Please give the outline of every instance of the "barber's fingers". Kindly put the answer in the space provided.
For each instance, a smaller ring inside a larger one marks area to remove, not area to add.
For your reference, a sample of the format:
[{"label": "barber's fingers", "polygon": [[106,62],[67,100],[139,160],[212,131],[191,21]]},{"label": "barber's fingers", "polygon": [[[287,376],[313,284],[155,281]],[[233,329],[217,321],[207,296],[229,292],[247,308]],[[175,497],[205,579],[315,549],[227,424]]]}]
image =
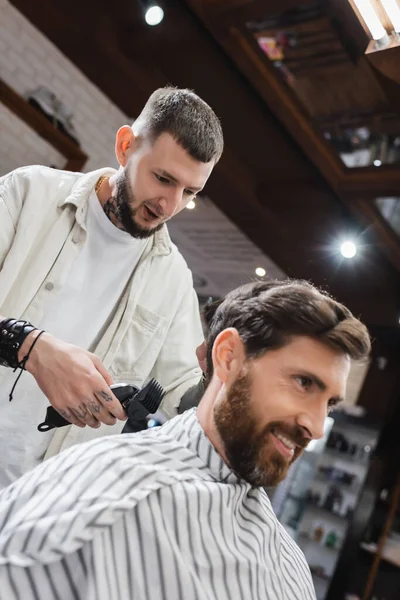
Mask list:
[{"label": "barber's fingers", "polygon": [[207,348],[206,343],[204,340],[203,343],[196,348],[196,354],[198,361],[200,367],[205,374],[207,371]]},{"label": "barber's fingers", "polygon": [[81,428],[85,427],[86,423],[85,423],[75,416],[71,410],[67,409],[62,409],[60,408],[55,410],[66,420],[70,422],[72,424],[77,426]]},{"label": "barber's fingers", "polygon": [[104,366],[102,362],[95,354],[91,353],[91,357],[94,365],[99,372],[101,374],[108,386],[111,386],[114,382],[112,377],[105,367]]},{"label": "barber's fingers", "polygon": [[116,419],[102,403],[94,396],[92,399],[69,406],[65,409],[57,410],[61,415],[70,422],[80,427],[88,426],[96,429],[100,426],[102,422],[108,425],[112,425],[116,423]]},{"label": "barber's fingers", "polygon": [[101,408],[96,400],[87,400],[86,402],[82,402],[77,406],[70,408],[71,412],[75,418],[76,418],[85,425],[87,425],[93,428],[97,428],[101,425],[98,418],[99,409]]},{"label": "barber's fingers", "polygon": [[[99,404],[102,406],[102,410],[100,411],[100,415],[102,415],[106,412],[110,413],[115,417],[120,420],[126,420],[127,416],[124,409],[119,401],[109,388],[101,390],[94,391],[94,395]],[[104,420],[100,417],[103,422],[108,422]]]}]

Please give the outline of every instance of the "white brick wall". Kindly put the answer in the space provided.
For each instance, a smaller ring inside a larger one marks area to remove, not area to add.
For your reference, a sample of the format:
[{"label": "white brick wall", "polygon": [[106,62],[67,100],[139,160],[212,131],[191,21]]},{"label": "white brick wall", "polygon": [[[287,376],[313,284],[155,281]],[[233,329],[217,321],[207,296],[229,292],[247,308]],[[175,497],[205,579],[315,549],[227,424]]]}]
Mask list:
[{"label": "white brick wall", "polygon": [[17,167],[32,164],[41,164],[63,168],[66,161],[63,156],[44,140],[35,133],[11,111],[6,106],[1,106],[0,111],[0,129],[1,133],[0,156],[0,175],[7,173]]},{"label": "white brick wall", "polygon": [[[82,148],[89,158],[83,170],[88,171],[105,166],[116,166],[114,151],[115,134],[120,126],[131,122],[133,118],[125,115],[70,61],[37,29],[18,11],[6,0],[0,0],[0,71],[2,79],[17,92],[22,95],[40,85],[44,85],[57,94],[60,99],[74,114],[73,120]],[[66,161],[63,157],[0,103],[0,175],[17,167],[36,163],[62,167]]]}]

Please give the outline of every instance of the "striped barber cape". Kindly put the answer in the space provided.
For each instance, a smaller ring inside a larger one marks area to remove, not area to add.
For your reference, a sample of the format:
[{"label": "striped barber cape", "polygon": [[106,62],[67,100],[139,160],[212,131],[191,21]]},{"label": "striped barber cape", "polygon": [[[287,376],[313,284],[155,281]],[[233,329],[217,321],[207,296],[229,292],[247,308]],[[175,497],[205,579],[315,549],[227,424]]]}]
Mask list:
[{"label": "striped barber cape", "polygon": [[0,600],[316,600],[309,568],[302,553],[277,520],[265,491],[238,479],[225,463],[209,441],[197,420],[195,408],[168,422],[162,427],[132,434],[102,438],[73,447],[40,465],[0,493]]}]

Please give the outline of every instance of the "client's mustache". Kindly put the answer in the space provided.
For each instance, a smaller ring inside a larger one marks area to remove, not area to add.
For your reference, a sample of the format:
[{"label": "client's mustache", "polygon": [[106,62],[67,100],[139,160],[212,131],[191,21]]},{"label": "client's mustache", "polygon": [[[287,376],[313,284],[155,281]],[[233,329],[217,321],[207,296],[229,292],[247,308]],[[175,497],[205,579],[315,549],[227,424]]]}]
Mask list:
[{"label": "client's mustache", "polygon": [[306,447],[311,440],[311,438],[305,435],[303,429],[297,425],[292,426],[282,421],[270,422],[264,429],[262,433],[263,438],[267,433],[278,433],[286,437],[300,448],[303,449]]}]

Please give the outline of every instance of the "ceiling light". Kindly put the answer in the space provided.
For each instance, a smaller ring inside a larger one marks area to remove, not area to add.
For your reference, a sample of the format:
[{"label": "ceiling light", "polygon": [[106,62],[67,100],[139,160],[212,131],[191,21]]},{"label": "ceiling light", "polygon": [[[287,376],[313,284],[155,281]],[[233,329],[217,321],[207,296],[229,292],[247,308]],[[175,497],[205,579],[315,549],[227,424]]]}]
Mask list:
[{"label": "ceiling light", "polygon": [[266,275],[266,271],[265,269],[261,267],[257,267],[255,270],[256,275],[260,277],[264,277]]},{"label": "ceiling light", "polygon": [[162,8],[159,6],[155,4],[149,6],[146,11],[145,14],[145,20],[148,25],[153,26],[158,25],[162,21],[164,16],[164,12]]},{"label": "ceiling light", "polygon": [[373,162],[374,166],[379,167],[382,165],[382,161],[378,159],[375,159]]},{"label": "ceiling light", "polygon": [[343,257],[348,258],[352,258],[356,255],[357,251],[357,247],[353,241],[347,240],[341,244],[340,250]]},{"label": "ceiling light", "polygon": [[187,204],[186,207],[187,209],[192,210],[195,208],[196,204],[194,200],[190,200]]},{"label": "ceiling light", "polygon": [[393,26],[395,32],[400,33],[400,8],[396,0],[381,0],[381,4],[382,4]]},{"label": "ceiling light", "polygon": [[[366,29],[372,39],[370,41],[365,52],[366,57],[373,67],[386,77],[400,84],[400,7],[399,0],[348,0],[355,12],[364,29]],[[394,104],[398,103],[398,99],[396,95],[396,89],[392,90],[388,87],[388,93],[389,100],[393,98]]]},{"label": "ceiling light", "polygon": [[354,4],[355,4],[369,31],[373,39],[383,45],[384,44],[388,43],[389,39],[385,29],[379,19],[376,13],[369,0],[354,0]]}]

